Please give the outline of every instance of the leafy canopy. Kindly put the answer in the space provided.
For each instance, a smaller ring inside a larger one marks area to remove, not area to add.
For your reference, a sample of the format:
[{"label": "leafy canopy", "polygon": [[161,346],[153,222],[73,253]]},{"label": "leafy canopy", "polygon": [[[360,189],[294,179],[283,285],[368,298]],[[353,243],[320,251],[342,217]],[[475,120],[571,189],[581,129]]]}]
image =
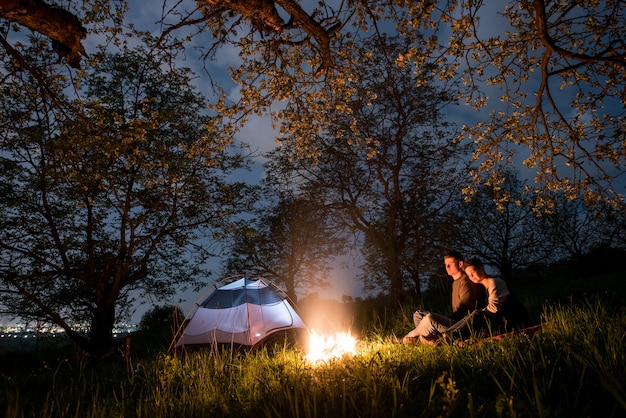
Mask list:
[{"label": "leafy canopy", "polygon": [[[440,82],[459,81],[466,87],[459,96],[471,107],[464,111],[464,128],[459,138],[470,140],[474,147],[474,183],[485,183],[496,189],[506,180],[505,168],[511,164],[526,167],[535,177],[529,187],[539,197],[533,201],[538,209],[553,210],[552,192],[563,191],[571,200],[582,194],[588,202],[624,205],[620,189],[623,181],[626,153],[624,117],[626,98],[625,3],[617,0],[589,1],[555,1],[533,0],[489,3],[479,0],[451,0],[408,2],[404,0],[347,2],[327,1],[306,4],[288,0],[262,2],[251,1],[199,2],[203,16],[199,21],[211,31],[210,52],[220,44],[237,45],[242,63],[232,67],[232,78],[241,85],[241,98],[235,103],[221,102],[218,111],[234,116],[269,112],[281,130],[281,137],[294,137],[302,155],[315,155],[320,152],[312,138],[324,128],[330,111],[349,111],[341,97],[351,97],[352,91],[346,81],[360,76],[353,68],[361,38],[372,34],[397,33],[410,40],[407,50],[395,56],[397,65],[421,66],[431,62],[433,73]],[[296,113],[286,110],[281,101],[297,106],[301,110]],[[416,89],[428,81],[424,78],[416,82]],[[471,196],[473,187],[464,190]]]},{"label": "leafy canopy", "polygon": [[[63,327],[74,340],[87,349],[107,349],[117,314],[128,309],[137,291],[163,298],[205,276],[200,271],[203,262],[209,257],[213,234],[228,225],[230,216],[246,208],[242,184],[227,181],[228,172],[244,165],[243,159],[228,148],[232,138],[220,129],[219,119],[207,116],[204,97],[193,87],[188,70],[171,67],[167,57],[141,47],[116,54],[94,53],[92,66],[71,84],[69,79],[59,74],[50,57],[35,43],[35,48],[22,51],[46,76],[45,84],[34,82],[31,73],[10,71],[13,62],[8,60],[3,63],[7,72],[2,84],[4,99],[0,107],[3,123],[0,129],[1,161],[0,186],[4,192],[0,201],[0,251],[4,261],[0,269],[2,303],[16,313],[54,322]],[[91,321],[91,337],[89,342],[71,328],[75,321]],[[56,106],[61,100],[66,106]]]},{"label": "leafy canopy", "polygon": [[[338,97],[351,95],[345,83],[355,49],[364,35],[391,33],[403,35],[414,44],[397,56],[397,64],[421,66],[424,61],[433,64],[433,73],[442,81],[459,80],[467,87],[460,96],[475,111],[465,111],[462,138],[474,143],[474,184],[485,183],[497,190],[505,180],[505,168],[510,165],[524,166],[535,179],[528,187],[539,197],[533,201],[538,209],[553,211],[553,192],[562,191],[572,200],[581,195],[589,202],[623,205],[622,194],[625,160],[626,46],[626,6],[622,0],[567,1],[563,0],[530,0],[499,2],[479,0],[434,0],[422,1],[388,0],[298,2],[294,0],[202,0],[195,2],[165,1],[162,8],[162,48],[179,51],[182,44],[174,35],[193,41],[194,48],[204,48],[204,58],[213,59],[223,46],[238,48],[240,61],[231,68],[232,78],[241,86],[237,97],[228,96],[222,83],[214,85],[221,96],[215,109],[232,120],[233,127],[245,122],[250,114],[270,114],[284,136],[294,136],[303,156],[320,153],[311,138],[324,127],[327,111],[345,109],[345,104],[324,94],[320,86],[329,85]],[[104,34],[120,46],[124,12],[135,3],[92,0],[80,2],[70,1],[62,8],[49,8],[42,2],[31,2],[25,12],[15,14],[10,2],[0,5],[0,16],[8,21],[24,25],[51,38],[60,49],[59,56],[74,66],[83,54],[82,39],[89,33]],[[284,111],[281,102],[302,103],[306,110],[296,114]],[[7,37],[0,37],[4,49],[19,60]],[[69,39],[58,29],[65,25]],[[475,190],[469,186],[465,191],[470,196]]]}]

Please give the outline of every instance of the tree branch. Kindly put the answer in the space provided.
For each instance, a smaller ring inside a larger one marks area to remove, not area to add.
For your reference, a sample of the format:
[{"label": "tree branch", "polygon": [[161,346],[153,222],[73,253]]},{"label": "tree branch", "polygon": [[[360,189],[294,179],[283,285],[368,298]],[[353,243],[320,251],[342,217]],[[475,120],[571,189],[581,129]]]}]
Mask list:
[{"label": "tree branch", "polygon": [[[326,29],[303,9],[297,1],[291,0],[205,0],[207,4],[224,10],[230,10],[249,19],[253,26],[262,32],[269,33],[280,32],[295,27],[299,28],[316,41],[321,57],[322,62],[316,71],[316,75],[321,75],[333,65],[333,59],[330,44],[330,34],[336,30],[336,26]],[[289,22],[285,22],[278,13],[277,4],[291,16]]]},{"label": "tree branch", "polygon": [[564,57],[568,57],[583,62],[603,62],[615,64],[626,68],[626,57],[622,54],[617,54],[611,55],[612,52],[616,52],[614,48],[609,48],[596,55],[590,55],[572,52],[558,46],[554,40],[550,35],[548,31],[548,24],[545,7],[545,0],[533,0],[533,4],[537,25],[537,30],[539,37],[544,45],[550,50]]},{"label": "tree branch", "polygon": [[53,49],[59,55],[60,61],[64,60],[72,67],[79,68],[81,56],[88,57],[81,42],[85,38],[87,31],[75,15],[61,8],[47,4],[41,0],[0,0],[0,17],[27,27],[48,37],[53,41]]}]

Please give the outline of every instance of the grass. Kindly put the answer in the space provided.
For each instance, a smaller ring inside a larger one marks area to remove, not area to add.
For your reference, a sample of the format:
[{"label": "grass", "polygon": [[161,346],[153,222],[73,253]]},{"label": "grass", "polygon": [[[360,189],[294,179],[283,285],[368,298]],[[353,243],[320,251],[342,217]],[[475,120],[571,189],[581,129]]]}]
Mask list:
[{"label": "grass", "polygon": [[626,357],[624,343],[626,328],[626,313],[623,308],[610,309],[598,300],[578,306],[554,306],[545,308],[543,331],[530,338],[519,334],[499,341],[480,341],[475,344],[430,346],[408,346],[391,343],[379,328],[365,333],[359,344],[359,354],[316,365],[308,364],[299,350],[287,345],[272,346],[251,352],[202,350],[174,353],[163,351],[155,356],[123,358],[97,366],[86,367],[72,355],[56,351],[27,355],[16,353],[3,355],[0,383],[0,411],[6,418],[29,417],[256,417],[500,417],[618,417],[626,414]]}]

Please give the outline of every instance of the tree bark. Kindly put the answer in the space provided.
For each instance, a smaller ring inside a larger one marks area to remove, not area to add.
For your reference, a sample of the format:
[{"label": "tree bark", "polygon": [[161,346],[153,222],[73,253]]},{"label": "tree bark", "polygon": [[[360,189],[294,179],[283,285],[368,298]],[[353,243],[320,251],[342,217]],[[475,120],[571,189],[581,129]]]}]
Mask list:
[{"label": "tree bark", "polygon": [[48,37],[53,41],[53,48],[58,55],[61,61],[65,61],[74,68],[79,68],[81,57],[87,55],[81,42],[86,36],[87,31],[75,15],[61,8],[47,4],[41,0],[0,0],[0,17],[12,22],[19,24]]},{"label": "tree bark", "polygon": [[104,304],[97,306],[92,319],[88,353],[97,356],[101,356],[106,355],[113,346],[113,336],[112,332],[115,324],[115,305]]},{"label": "tree bark", "polygon": [[[204,0],[208,4],[219,9],[230,10],[248,18],[253,25],[259,30],[267,33],[278,32],[291,28],[298,27],[317,43],[322,61],[315,73],[320,76],[333,65],[333,58],[330,46],[330,35],[337,27],[325,28],[305,11],[296,0]],[[284,22],[275,6],[278,5],[290,15],[290,22]]]}]

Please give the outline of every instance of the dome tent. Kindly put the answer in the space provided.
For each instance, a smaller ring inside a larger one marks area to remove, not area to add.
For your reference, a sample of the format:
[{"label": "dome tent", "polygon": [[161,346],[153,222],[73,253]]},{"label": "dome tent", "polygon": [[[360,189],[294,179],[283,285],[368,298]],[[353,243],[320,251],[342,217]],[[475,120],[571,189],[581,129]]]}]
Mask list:
[{"label": "dome tent", "polygon": [[268,280],[259,277],[235,276],[223,280],[215,284],[215,289],[198,307],[186,326],[175,346],[218,344],[229,344],[249,346],[254,346],[263,341],[271,335],[281,332],[306,330],[306,326],[289,301],[285,293]]}]

